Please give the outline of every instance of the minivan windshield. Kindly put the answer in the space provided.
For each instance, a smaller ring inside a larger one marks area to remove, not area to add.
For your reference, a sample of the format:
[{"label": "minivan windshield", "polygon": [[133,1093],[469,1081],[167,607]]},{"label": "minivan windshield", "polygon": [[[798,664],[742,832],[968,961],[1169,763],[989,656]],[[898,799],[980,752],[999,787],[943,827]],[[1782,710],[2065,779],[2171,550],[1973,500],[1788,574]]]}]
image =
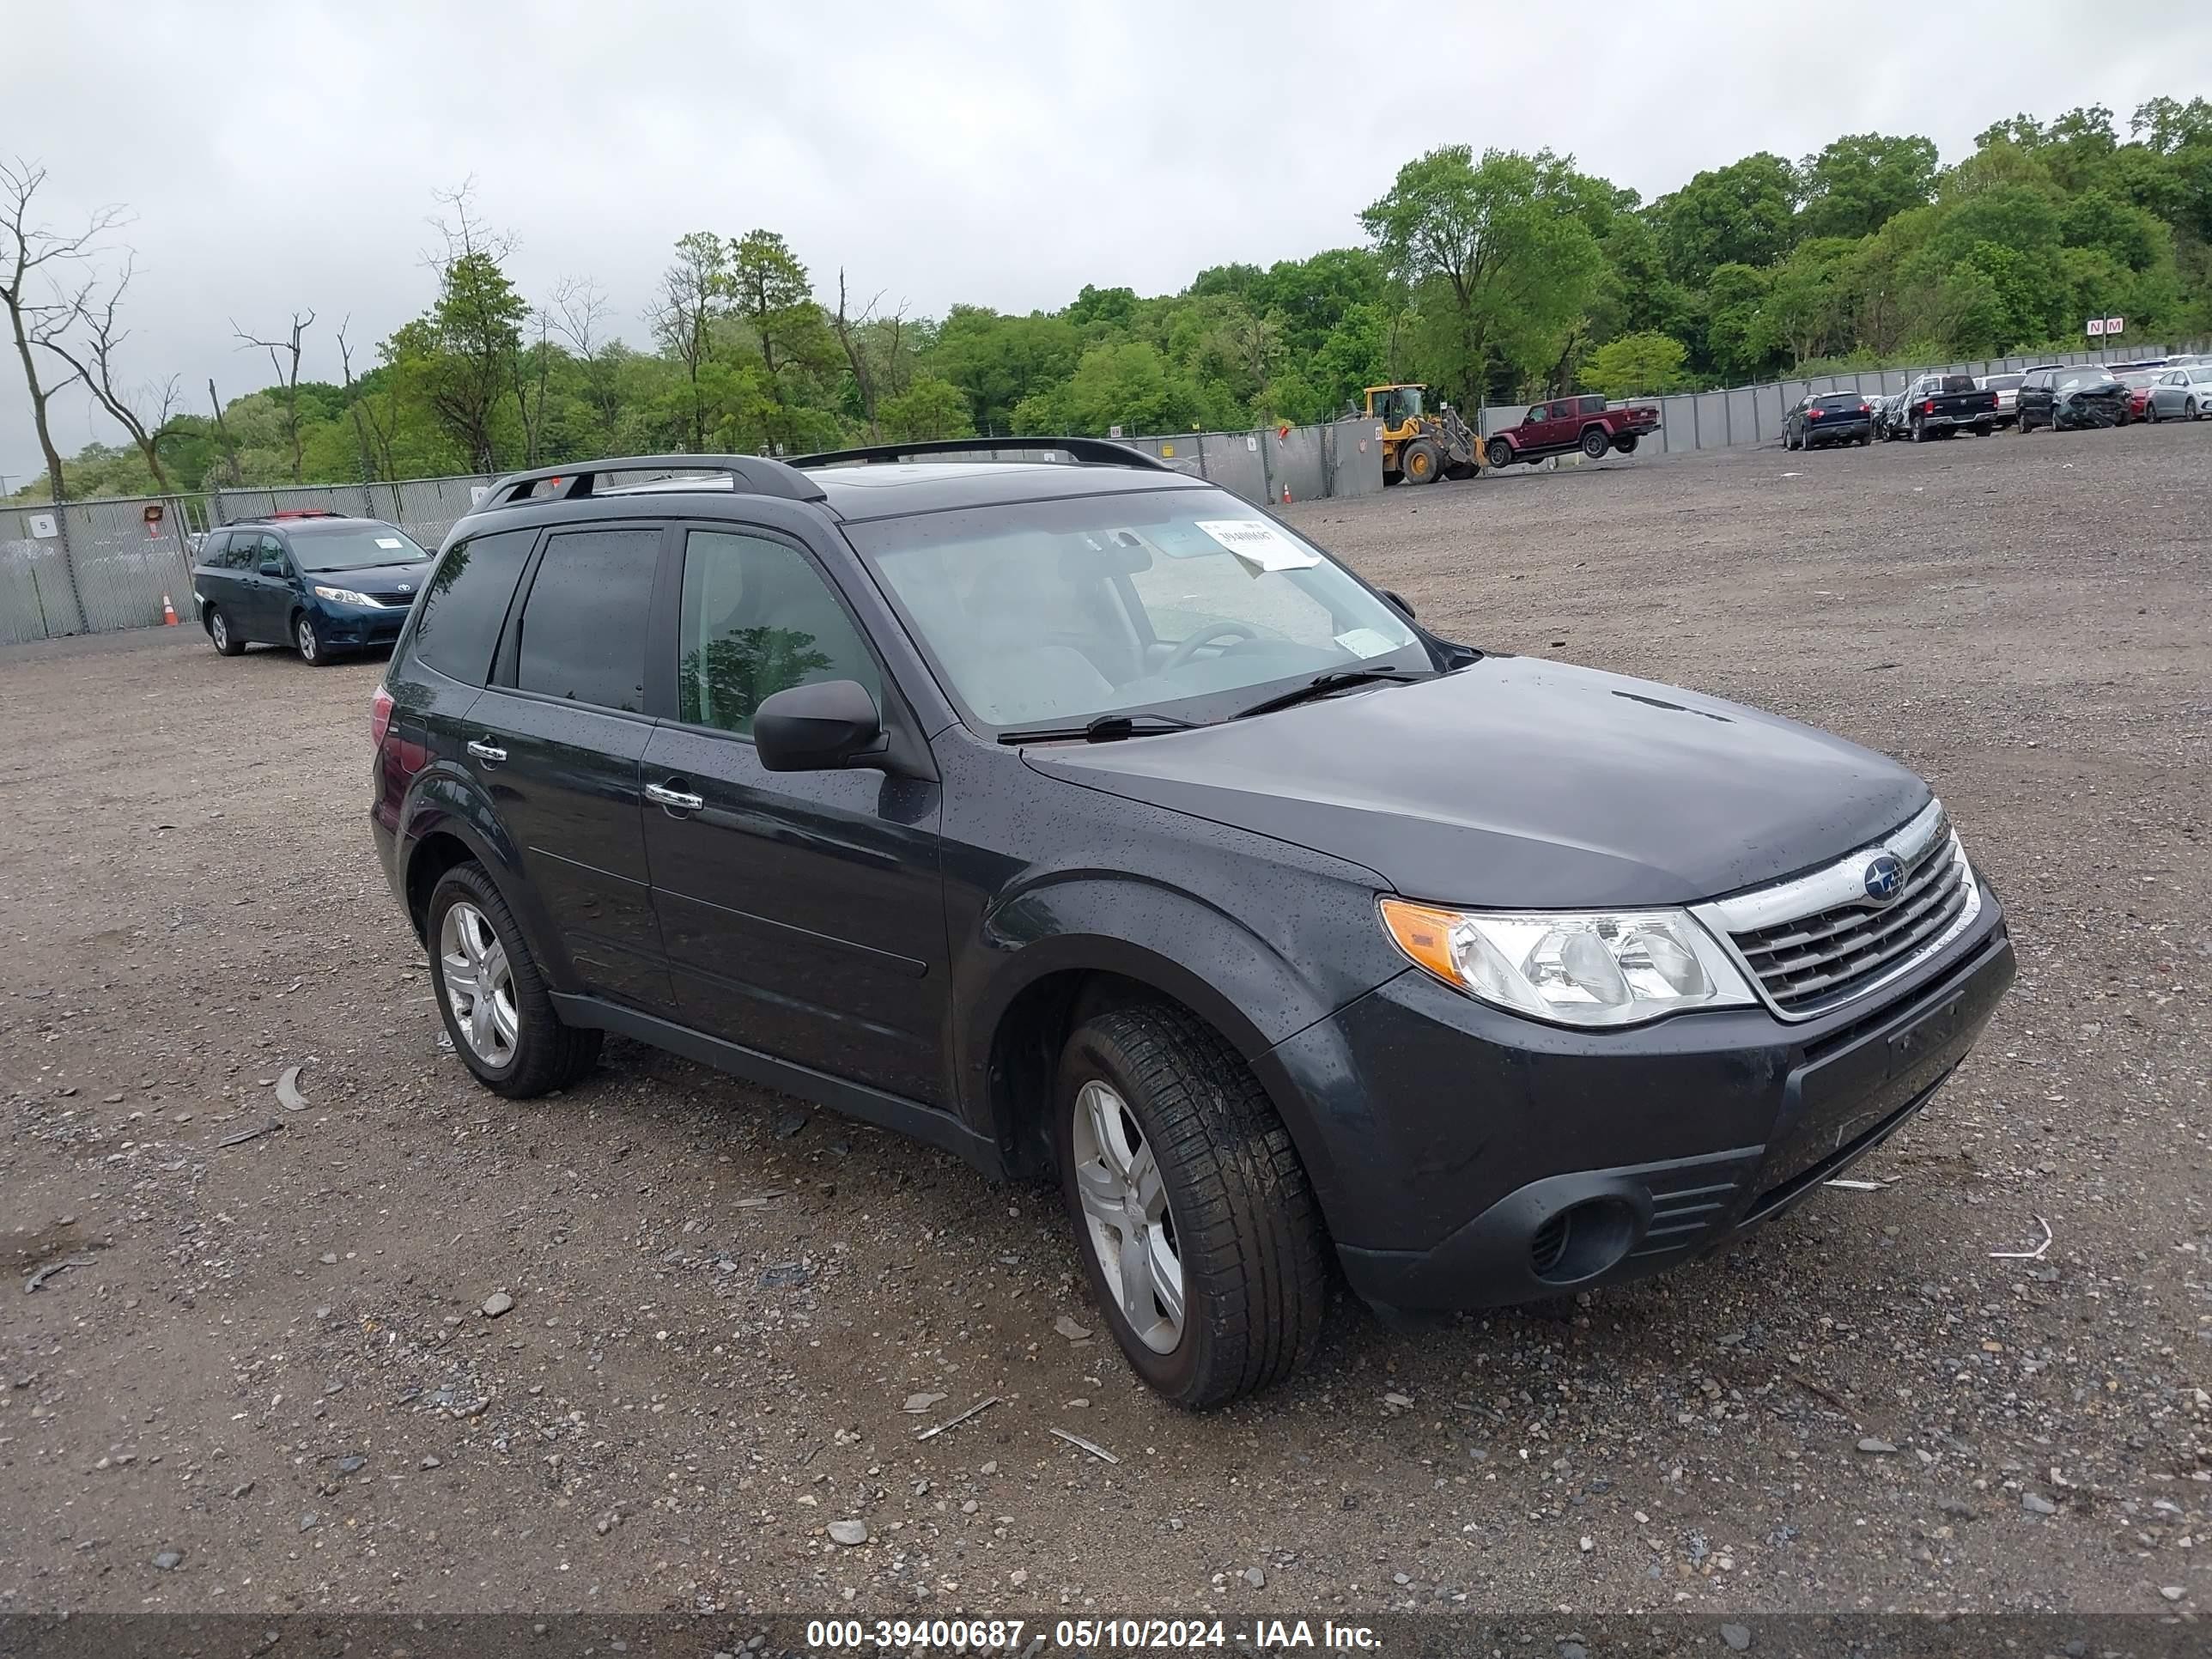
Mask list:
[{"label": "minivan windshield", "polygon": [[1228,718],[1272,692],[1342,669],[1432,670],[1429,650],[1402,616],[1293,531],[1220,489],[1196,488],[1075,497],[928,514],[847,526],[850,539],[884,586],[969,723],[997,730],[1043,721],[1080,724],[1103,715],[1158,713],[1198,722]]},{"label": "minivan windshield", "polygon": [[294,532],[290,538],[295,562],[304,570],[326,572],[425,562],[430,556],[398,528],[381,524],[353,528]]}]

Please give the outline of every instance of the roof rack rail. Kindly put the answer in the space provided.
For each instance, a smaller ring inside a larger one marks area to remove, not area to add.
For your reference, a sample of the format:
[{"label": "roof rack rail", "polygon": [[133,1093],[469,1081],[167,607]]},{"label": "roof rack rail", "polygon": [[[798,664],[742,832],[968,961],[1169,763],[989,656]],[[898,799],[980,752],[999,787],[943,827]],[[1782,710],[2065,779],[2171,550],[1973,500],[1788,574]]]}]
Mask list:
[{"label": "roof rack rail", "polygon": [[295,508],[276,510],[264,514],[249,515],[225,520],[224,526],[234,525],[288,522],[304,520],[336,519],[349,516],[331,509],[319,508]]},{"label": "roof rack rail", "polygon": [[559,486],[546,498],[572,501],[592,496],[599,479],[608,474],[635,472],[702,472],[729,477],[734,491],[801,501],[822,500],[825,493],[818,483],[785,462],[765,457],[720,454],[663,454],[586,460],[505,475],[495,480],[473,511],[482,512],[508,505],[531,495],[537,484],[550,483]]},{"label": "roof rack rail", "polygon": [[1127,467],[1171,471],[1176,470],[1156,456],[1114,441],[1087,437],[1039,436],[1032,437],[975,437],[880,444],[792,458],[787,464],[794,468],[816,468],[849,464],[890,464],[929,455],[992,453],[1001,450],[1061,452],[1074,464]]}]

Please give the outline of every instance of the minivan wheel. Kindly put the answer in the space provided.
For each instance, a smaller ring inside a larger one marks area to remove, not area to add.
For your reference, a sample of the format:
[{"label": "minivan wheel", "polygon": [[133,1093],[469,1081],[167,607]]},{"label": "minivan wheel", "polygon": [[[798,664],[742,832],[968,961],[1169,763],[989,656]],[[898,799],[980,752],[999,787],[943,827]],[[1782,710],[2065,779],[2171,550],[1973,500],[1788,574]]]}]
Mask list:
[{"label": "minivan wheel", "polygon": [[311,616],[302,614],[295,620],[294,631],[296,647],[302,660],[310,666],[324,666],[328,659]]},{"label": "minivan wheel", "polygon": [[435,1000],[455,1051],[482,1084],[514,1099],[534,1097],[570,1084],[591,1068],[602,1048],[603,1033],[565,1026],[554,1012],[544,978],[502,896],[480,865],[463,862],[445,872],[432,891],[426,924]]},{"label": "minivan wheel", "polygon": [[219,608],[210,607],[207,614],[207,629],[211,643],[219,654],[228,657],[234,657],[242,653],[245,647],[243,641],[235,636],[226,616]]},{"label": "minivan wheel", "polygon": [[1203,1409],[1274,1382],[1299,1367],[1316,1343],[1326,1304],[1321,1218],[1297,1152],[1249,1068],[1218,1034],[1183,1010],[1145,1005],[1114,1010],[1086,1023],[1067,1042],[1052,1099],[1062,1191],[1093,1293],[1132,1367],[1154,1389],[1185,1408]]}]

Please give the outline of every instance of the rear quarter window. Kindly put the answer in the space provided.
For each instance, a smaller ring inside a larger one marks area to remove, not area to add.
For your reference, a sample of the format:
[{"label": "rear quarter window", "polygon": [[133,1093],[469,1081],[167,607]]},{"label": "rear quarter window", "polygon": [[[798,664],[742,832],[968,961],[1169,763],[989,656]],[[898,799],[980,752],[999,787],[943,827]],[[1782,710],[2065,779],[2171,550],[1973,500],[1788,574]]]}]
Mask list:
[{"label": "rear quarter window", "polygon": [[456,544],[443,555],[425,587],[401,652],[456,681],[480,687],[485,684],[497,641],[524,565],[538,533],[533,528],[482,535]]}]

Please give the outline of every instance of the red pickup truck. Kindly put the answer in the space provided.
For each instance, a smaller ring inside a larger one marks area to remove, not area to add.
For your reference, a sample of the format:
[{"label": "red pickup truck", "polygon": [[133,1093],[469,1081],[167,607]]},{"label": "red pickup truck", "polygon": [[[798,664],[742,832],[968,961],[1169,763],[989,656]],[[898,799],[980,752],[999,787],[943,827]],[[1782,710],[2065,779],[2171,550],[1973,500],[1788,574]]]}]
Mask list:
[{"label": "red pickup truck", "polygon": [[1531,406],[1517,425],[1502,429],[1488,439],[1485,455],[1492,469],[1519,463],[1531,463],[1578,449],[1591,459],[1601,459],[1609,452],[1632,453],[1639,439],[1659,429],[1659,411],[1650,404],[1612,410],[1602,395],[1564,398]]}]

